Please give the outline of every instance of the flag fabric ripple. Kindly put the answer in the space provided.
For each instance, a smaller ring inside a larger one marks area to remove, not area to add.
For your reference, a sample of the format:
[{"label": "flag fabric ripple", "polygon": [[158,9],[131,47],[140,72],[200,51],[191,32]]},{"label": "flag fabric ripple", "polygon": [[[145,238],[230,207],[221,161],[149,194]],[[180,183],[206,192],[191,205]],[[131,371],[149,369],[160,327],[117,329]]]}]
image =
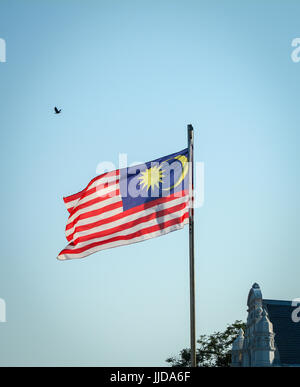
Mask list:
[{"label": "flag fabric ripple", "polygon": [[152,161],[147,163],[102,174],[93,179],[86,188],[75,194],[63,198],[69,214],[65,232],[68,244],[58,255],[58,260],[64,260],[76,258],[83,258],[98,251],[115,247],[134,243],[163,235],[182,228],[188,223],[189,199],[188,181],[190,172],[188,157],[188,149]]}]

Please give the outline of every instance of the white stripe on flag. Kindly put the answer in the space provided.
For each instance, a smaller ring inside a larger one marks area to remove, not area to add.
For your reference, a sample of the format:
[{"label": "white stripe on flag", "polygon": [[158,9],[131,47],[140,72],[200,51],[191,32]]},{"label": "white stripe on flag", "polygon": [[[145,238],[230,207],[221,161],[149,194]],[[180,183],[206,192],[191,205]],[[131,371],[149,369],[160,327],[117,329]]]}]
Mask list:
[{"label": "white stripe on flag", "polygon": [[65,260],[72,259],[83,258],[98,251],[116,247],[123,245],[126,245],[135,243],[156,237],[164,235],[170,232],[178,230],[183,228],[186,223],[187,225],[189,221],[187,217],[182,223],[176,224],[158,231],[157,231],[133,238],[129,240],[121,240],[114,242],[112,242],[98,246],[93,247],[83,252],[79,253],[70,253],[59,255],[58,258],[60,260]]},{"label": "white stripe on flag", "polygon": [[[158,218],[157,217],[148,221],[141,223],[129,228],[125,228],[120,231],[112,233],[103,237],[96,238],[90,239],[86,241],[77,243],[75,246],[71,245],[70,249],[75,249],[83,247],[89,244],[106,240],[118,236],[131,234],[141,229],[154,226],[168,221],[174,219],[179,218],[186,212],[186,208],[185,208],[179,212],[178,211],[172,214],[164,215]],[[110,223],[106,229],[106,230],[110,230],[112,228]],[[118,225],[122,226],[123,222],[115,222],[120,224]],[[138,216],[136,219],[140,218],[142,216]]]},{"label": "white stripe on flag", "polygon": [[[160,211],[165,210],[170,210],[179,204],[187,203],[187,197],[182,197],[180,198],[174,198],[174,200],[159,204],[155,206],[126,216],[126,212],[125,211],[124,216],[117,220],[100,226],[92,227],[86,230],[80,232],[76,232],[77,223],[75,227],[75,232],[72,240],[75,241],[79,237],[86,236],[94,233],[99,232],[113,228],[135,220],[148,215],[154,214]],[[178,212],[175,212],[176,216],[174,217],[178,217]],[[120,208],[119,213],[123,212]]]}]

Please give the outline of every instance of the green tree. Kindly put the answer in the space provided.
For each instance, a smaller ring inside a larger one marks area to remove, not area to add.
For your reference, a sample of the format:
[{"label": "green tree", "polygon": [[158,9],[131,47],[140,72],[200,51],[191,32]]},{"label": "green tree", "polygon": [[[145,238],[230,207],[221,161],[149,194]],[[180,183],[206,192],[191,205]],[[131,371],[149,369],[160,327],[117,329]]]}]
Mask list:
[{"label": "green tree", "polygon": [[[238,335],[240,328],[245,329],[245,323],[237,319],[233,324],[227,326],[224,332],[216,332],[210,335],[201,335],[197,342],[199,346],[197,347],[196,352],[197,366],[210,367],[229,367],[231,362],[231,347],[233,342]],[[181,351],[178,357],[171,357],[166,360],[166,362],[170,363],[172,367],[186,367],[190,366],[190,349],[186,348]]]}]

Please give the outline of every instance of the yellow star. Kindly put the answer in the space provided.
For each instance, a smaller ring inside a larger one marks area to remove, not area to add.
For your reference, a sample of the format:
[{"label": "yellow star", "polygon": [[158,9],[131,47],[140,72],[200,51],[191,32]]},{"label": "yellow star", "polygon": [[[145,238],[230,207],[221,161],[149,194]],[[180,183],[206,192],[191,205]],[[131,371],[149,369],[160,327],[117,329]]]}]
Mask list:
[{"label": "yellow star", "polygon": [[156,187],[159,188],[159,182],[160,184],[163,180],[164,175],[163,174],[164,170],[161,170],[161,166],[156,166],[156,165],[152,167],[143,172],[141,172],[141,176],[139,178],[140,182],[141,180],[142,188],[148,187],[147,188],[148,191],[151,186],[151,190],[152,189]]}]

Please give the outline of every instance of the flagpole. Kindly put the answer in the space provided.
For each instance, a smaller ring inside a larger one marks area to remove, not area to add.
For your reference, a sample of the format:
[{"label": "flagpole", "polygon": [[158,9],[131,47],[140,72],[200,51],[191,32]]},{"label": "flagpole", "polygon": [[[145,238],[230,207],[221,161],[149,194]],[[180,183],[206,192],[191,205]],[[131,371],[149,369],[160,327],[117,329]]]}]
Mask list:
[{"label": "flagpole", "polygon": [[190,332],[191,354],[191,367],[196,367],[196,345],[195,322],[195,282],[194,259],[194,191],[193,193],[194,185],[194,157],[193,153],[194,141],[194,132],[193,127],[190,123],[187,127],[188,140],[189,158],[189,166],[190,170],[189,179],[189,192],[190,196],[189,203],[189,258],[190,280]]}]

